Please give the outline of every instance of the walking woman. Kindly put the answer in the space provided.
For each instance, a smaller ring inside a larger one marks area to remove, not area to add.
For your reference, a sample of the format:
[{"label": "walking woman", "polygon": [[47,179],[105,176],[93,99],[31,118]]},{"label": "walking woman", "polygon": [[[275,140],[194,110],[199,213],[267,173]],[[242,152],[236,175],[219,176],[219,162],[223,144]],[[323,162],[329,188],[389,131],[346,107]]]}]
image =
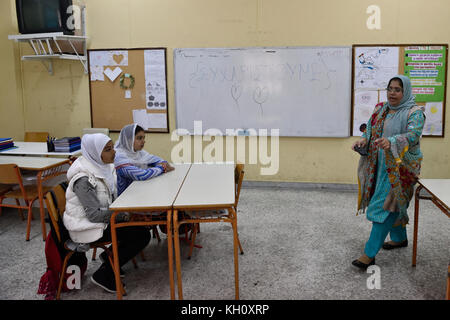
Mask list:
[{"label": "walking woman", "polygon": [[[370,236],[365,246],[363,255],[351,263],[355,266],[364,270],[371,265],[375,264],[375,257],[381,248],[388,250],[406,247],[408,243],[407,238],[406,225],[408,221],[407,209],[413,194],[414,185],[420,173],[421,163],[423,157],[420,148],[420,138],[422,134],[425,118],[422,108],[416,105],[409,78],[402,75],[398,75],[390,80],[388,86],[388,102],[381,103],[376,105],[373,113],[367,124],[366,130],[361,139],[352,145],[352,150],[360,152],[361,156],[358,168],[358,181],[359,185],[358,208],[359,213],[365,213],[368,220],[372,222],[372,228]],[[390,242],[384,242],[388,234],[390,234]]]}]

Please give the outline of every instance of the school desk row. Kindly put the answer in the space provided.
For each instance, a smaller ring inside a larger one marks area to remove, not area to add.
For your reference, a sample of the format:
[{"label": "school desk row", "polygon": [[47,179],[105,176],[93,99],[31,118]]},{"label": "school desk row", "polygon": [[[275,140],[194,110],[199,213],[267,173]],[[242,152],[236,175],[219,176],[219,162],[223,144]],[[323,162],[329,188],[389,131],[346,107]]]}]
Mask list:
[{"label": "school desk row", "polygon": [[[239,296],[237,226],[237,218],[233,207],[235,200],[234,163],[213,164],[195,163],[193,164],[174,164],[175,170],[146,181],[135,181],[113,202],[110,208],[114,211],[111,221],[112,244],[115,267],[118,271],[118,254],[116,230],[119,228],[134,225],[145,225],[166,224],[168,239],[169,276],[171,292],[171,298],[175,299],[175,291],[173,269],[173,244],[175,248],[175,260],[177,277],[178,295],[179,300],[183,298],[182,290],[180,252],[178,230],[183,221],[178,221],[177,212],[183,210],[227,210],[228,214],[216,219],[217,222],[228,222],[233,226],[234,246],[234,255],[236,300]],[[48,180],[67,172],[63,169],[70,163],[69,159],[31,156],[0,156],[0,165],[14,163],[21,169],[30,170],[36,173],[39,192],[40,216],[43,240],[45,240],[46,230],[44,204],[44,192],[43,183]],[[129,212],[145,214],[150,214],[155,211],[159,212],[163,211],[167,212],[167,219],[162,221],[135,221],[116,223],[115,216],[120,212]],[[117,272],[116,283],[118,288],[121,283]],[[122,292],[118,289],[117,294],[118,299],[122,299]],[[29,230],[26,238],[29,240]],[[172,239],[172,229],[174,235]]]},{"label": "school desk row", "polygon": [[[121,285],[119,272],[117,240],[116,232],[117,228],[128,226],[165,224],[167,228],[168,244],[169,278],[170,283],[171,299],[175,299],[173,263],[173,249],[172,242],[175,247],[175,258],[178,293],[178,298],[183,299],[182,287],[181,266],[179,239],[179,224],[196,222],[197,220],[187,219],[179,222],[178,211],[199,211],[225,210],[229,213],[215,219],[207,219],[201,222],[227,222],[232,224],[233,232],[235,287],[235,298],[239,298],[238,246],[237,221],[236,213],[233,208],[235,201],[235,179],[233,163],[210,164],[200,163],[193,164],[174,164],[175,170],[146,181],[135,181],[113,202],[110,208],[114,212],[111,218],[111,230],[116,282],[116,289]],[[141,213],[149,215],[153,212],[160,212],[167,211],[167,219],[163,221],[136,221],[116,223],[115,216],[120,212],[132,212],[137,214]],[[122,298],[122,290],[117,290],[118,299]],[[174,238],[172,240],[172,229]]]}]

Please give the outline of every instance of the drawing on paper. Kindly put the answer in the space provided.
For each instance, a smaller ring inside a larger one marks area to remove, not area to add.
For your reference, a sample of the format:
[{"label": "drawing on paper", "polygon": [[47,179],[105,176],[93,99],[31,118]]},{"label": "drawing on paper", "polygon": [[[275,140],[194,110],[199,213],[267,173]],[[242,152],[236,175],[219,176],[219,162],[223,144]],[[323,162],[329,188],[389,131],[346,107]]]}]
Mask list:
[{"label": "drawing on paper", "polygon": [[390,78],[398,74],[398,65],[399,67],[398,56],[399,52],[397,47],[382,47],[378,48],[372,47],[365,47],[355,49],[355,88],[374,89],[385,89]]}]

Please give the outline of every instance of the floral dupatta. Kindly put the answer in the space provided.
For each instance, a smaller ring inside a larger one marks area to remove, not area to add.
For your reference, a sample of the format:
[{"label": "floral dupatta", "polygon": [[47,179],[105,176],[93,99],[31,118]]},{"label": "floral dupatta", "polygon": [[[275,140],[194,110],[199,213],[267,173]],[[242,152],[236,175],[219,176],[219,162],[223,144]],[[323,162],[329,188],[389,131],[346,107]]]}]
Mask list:
[{"label": "floral dupatta", "polygon": [[[408,224],[407,208],[412,197],[413,193],[413,189],[420,171],[422,156],[418,143],[410,148],[407,138],[403,133],[396,135],[395,141],[391,141],[391,148],[385,152],[385,161],[389,180],[392,188],[391,192],[395,201],[396,209],[399,213],[398,218],[403,225]],[[368,124],[367,132],[368,146],[368,156],[361,156],[358,168],[358,183],[359,187],[358,204],[358,213],[364,213],[374,193],[376,184],[376,176],[378,153],[378,147],[374,145],[375,140],[382,137],[385,120],[389,110],[386,104],[380,103],[375,108],[375,110]],[[387,208],[388,199],[386,199],[384,209],[389,211]]]}]

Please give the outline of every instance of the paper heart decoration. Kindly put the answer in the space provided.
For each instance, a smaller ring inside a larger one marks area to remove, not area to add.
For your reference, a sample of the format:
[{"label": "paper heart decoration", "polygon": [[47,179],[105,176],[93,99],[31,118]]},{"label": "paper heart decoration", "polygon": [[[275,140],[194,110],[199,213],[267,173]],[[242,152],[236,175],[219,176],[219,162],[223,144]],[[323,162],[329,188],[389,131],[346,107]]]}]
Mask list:
[{"label": "paper heart decoration", "polygon": [[121,54],[113,54],[113,59],[119,66],[120,64],[124,58],[125,57]]},{"label": "paper heart decoration", "polygon": [[110,82],[114,82],[117,77],[122,73],[122,69],[118,67],[117,67],[113,70],[109,69],[111,68],[107,68],[104,70],[104,74],[112,81]]}]

